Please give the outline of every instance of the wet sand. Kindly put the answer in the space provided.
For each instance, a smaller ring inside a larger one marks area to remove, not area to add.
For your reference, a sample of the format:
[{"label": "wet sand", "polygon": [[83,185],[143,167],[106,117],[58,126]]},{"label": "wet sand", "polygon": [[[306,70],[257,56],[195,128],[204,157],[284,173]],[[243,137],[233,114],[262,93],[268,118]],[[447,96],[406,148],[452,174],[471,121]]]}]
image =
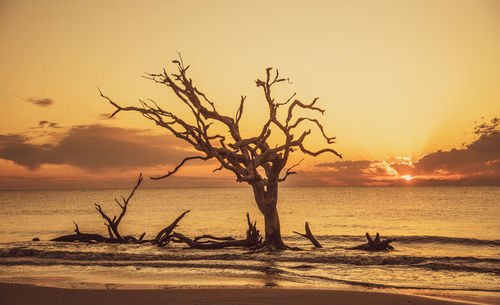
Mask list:
[{"label": "wet sand", "polygon": [[471,304],[463,302],[438,299],[409,295],[372,292],[329,290],[288,289],[275,288],[269,289],[258,288],[238,289],[166,289],[135,290],[131,289],[116,290],[70,289],[43,287],[21,284],[0,284],[0,304],[11,305],[38,305],[45,304],[58,305],[101,304],[112,305],[116,304],[123,305],[140,304],[144,305],[185,304],[250,304],[254,305],[267,304],[326,304],[359,305],[363,304],[376,305],[446,305]]}]

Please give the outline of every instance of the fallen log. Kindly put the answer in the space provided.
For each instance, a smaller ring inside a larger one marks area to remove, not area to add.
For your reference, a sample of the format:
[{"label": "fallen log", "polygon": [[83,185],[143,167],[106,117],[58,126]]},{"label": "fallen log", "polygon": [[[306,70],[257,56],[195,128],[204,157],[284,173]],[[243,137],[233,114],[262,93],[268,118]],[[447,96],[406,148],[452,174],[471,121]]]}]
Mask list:
[{"label": "fallen log", "polygon": [[[247,212],[247,220],[248,226],[246,239],[236,240],[231,237],[215,237],[211,235],[205,235],[197,237],[192,239],[180,233],[173,232],[169,237],[172,241],[177,242],[181,242],[187,244],[189,248],[196,249],[220,249],[230,247],[253,247],[262,244],[262,238],[259,231],[256,227],[256,222],[252,223],[249,217],[249,215]],[[211,239],[207,241],[200,241],[201,239],[205,239],[207,238]],[[217,241],[222,240],[224,241]]]},{"label": "fallen log", "polygon": [[172,235],[173,238],[177,238],[180,241],[187,244],[189,248],[198,249],[220,249],[230,247],[250,247],[256,245],[256,243],[246,239],[244,240],[231,240],[219,242],[214,242],[210,243],[194,241],[194,240],[190,238],[183,235],[184,234],[174,232]]},{"label": "fallen log", "polygon": [[170,225],[166,227],[158,233],[152,242],[153,244],[157,244],[159,246],[163,246],[164,244],[168,244],[172,231],[176,228],[179,222],[186,214],[190,212],[190,210],[187,210],[184,212],[173,221]]},{"label": "fallen log", "polygon": [[66,235],[55,238],[50,240],[51,241],[62,242],[80,242],[95,243],[99,242],[108,243],[118,243],[119,241],[115,238],[108,238],[103,236],[99,234],[91,234],[81,233],[79,230],[78,224],[74,222],[75,226],[75,234]]},{"label": "fallen log", "polygon": [[81,233],[83,234],[78,234],[66,235],[55,238],[50,240],[50,241],[61,242],[79,242],[96,243],[100,242],[105,243],[119,243],[119,241],[115,239],[104,237],[102,235],[96,234],[87,234]]},{"label": "fallen log", "polygon": [[194,241],[198,241],[202,239],[222,240],[235,240],[234,238],[230,236],[224,237],[217,237],[212,235],[204,234],[206,235],[199,236],[194,238]]},{"label": "fallen log", "polygon": [[200,243],[214,243],[220,241],[230,241],[235,240],[234,238],[230,236],[224,237],[217,237],[212,235],[206,234],[204,235],[195,237],[193,240],[194,241]]},{"label": "fallen log", "polygon": [[170,241],[186,243],[190,248],[201,249],[219,249],[227,247],[252,247],[262,245],[262,237],[256,226],[256,222],[252,223],[247,212],[247,220],[248,226],[245,239],[237,240],[230,236],[224,237],[218,237],[208,234],[201,235],[192,239],[181,234],[173,231],[186,214],[191,210],[187,210],[182,213],[169,225],[157,233],[154,239],[148,240],[143,239],[146,233],[142,233],[138,238],[132,235],[122,235],[118,229],[118,225],[125,215],[127,210],[128,204],[143,180],[142,172],[133,189],[127,198],[121,196],[122,202],[115,199],[116,204],[121,208],[121,214],[110,217],[105,213],[100,205],[95,202],[95,207],[101,216],[105,221],[109,238],[98,234],[89,234],[80,232],[78,224],[74,222],[75,226],[75,234],[65,235],[53,239],[50,241],[63,242],[111,243],[132,243],[137,244],[150,243],[155,244],[161,247],[167,245]]},{"label": "fallen log", "polygon": [[306,220],[305,225],[305,234],[300,233],[296,231],[293,231],[293,233],[297,234],[306,238],[310,240],[313,245],[317,248],[322,248],[322,246],[317,240],[312,233],[309,226],[308,222]]},{"label": "fallen log", "polygon": [[366,244],[362,244],[354,247],[348,248],[348,250],[353,250],[374,251],[372,252],[379,251],[390,251],[395,249],[389,244],[396,240],[397,239],[389,239],[381,240],[379,233],[377,231],[375,239],[373,240],[368,232],[367,231],[366,236],[368,242]]}]

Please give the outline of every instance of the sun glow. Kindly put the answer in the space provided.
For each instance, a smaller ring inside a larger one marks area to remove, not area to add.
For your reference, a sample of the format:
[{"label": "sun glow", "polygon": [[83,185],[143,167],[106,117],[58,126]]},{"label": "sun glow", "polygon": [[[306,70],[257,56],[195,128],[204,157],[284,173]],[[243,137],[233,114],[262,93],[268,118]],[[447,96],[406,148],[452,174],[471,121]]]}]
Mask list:
[{"label": "sun glow", "polygon": [[414,178],[409,175],[404,175],[400,177],[404,179],[407,181],[410,181]]}]

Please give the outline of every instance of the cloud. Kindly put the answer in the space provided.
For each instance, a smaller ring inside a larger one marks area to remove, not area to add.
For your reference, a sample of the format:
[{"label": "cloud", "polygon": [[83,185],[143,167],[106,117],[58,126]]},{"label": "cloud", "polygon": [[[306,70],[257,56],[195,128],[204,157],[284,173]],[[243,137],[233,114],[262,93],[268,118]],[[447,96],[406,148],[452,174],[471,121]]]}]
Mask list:
[{"label": "cloud", "polygon": [[339,161],[331,163],[321,163],[316,165],[316,167],[322,167],[335,168],[341,170],[348,170],[350,171],[355,170],[355,171],[364,169],[370,166],[370,165],[373,161],[364,160],[358,161],[352,161],[347,160],[343,161]]},{"label": "cloud", "polygon": [[421,158],[415,165],[415,173],[420,175],[425,174],[432,174],[440,172],[449,172],[468,176],[474,173],[484,173],[498,170],[494,165],[500,161],[500,131],[494,131],[490,133],[481,135],[477,140],[462,149],[452,149],[449,151],[438,151],[427,155]]},{"label": "cloud", "polygon": [[454,148],[448,151],[438,151],[430,153],[414,161],[409,158],[395,158],[386,161],[372,160],[348,161],[340,161],[329,163],[323,163],[316,165],[314,170],[304,171],[305,180],[295,180],[295,183],[305,183],[309,180],[320,185],[405,185],[409,183],[413,185],[500,185],[500,131],[496,130],[499,120],[494,118],[491,125],[485,124],[479,125],[481,132],[474,132],[480,136],[476,140],[462,148],[458,149]]},{"label": "cloud", "polygon": [[33,144],[28,137],[17,134],[0,135],[0,158],[12,161],[33,170],[37,169],[43,164],[66,164],[92,171],[115,168],[128,168],[169,164],[177,163],[188,154],[186,150],[187,146],[183,143],[179,143],[174,137],[165,135],[161,136],[147,134],[145,130],[110,127],[99,125],[73,126],[62,138],[58,143]]},{"label": "cloud", "polygon": [[43,121],[39,121],[39,128],[46,127],[46,126],[52,128],[61,128],[58,123],[54,122],[50,122],[46,120],[41,120]]},{"label": "cloud", "polygon": [[475,141],[463,148],[459,149],[452,149],[448,151],[438,151],[424,156],[415,163],[413,175],[427,177],[433,177],[438,180],[448,180],[457,184],[466,185],[500,185],[500,131],[495,130],[488,133],[484,133]]},{"label": "cloud", "polygon": [[[153,135],[147,130],[112,127],[101,125],[74,126],[62,134],[58,133],[59,142],[51,143],[33,144],[33,139],[20,134],[0,134],[0,158],[14,166],[22,166],[32,171],[23,169],[25,178],[30,173],[43,176],[51,171],[33,171],[44,164],[53,165],[50,169],[54,171],[51,177],[47,176],[48,181],[60,182],[68,187],[78,187],[78,184],[100,186],[92,180],[102,180],[102,185],[112,186],[114,179],[108,175],[123,175],[124,181],[135,174],[139,167],[155,174],[163,174],[187,156],[194,155],[189,145],[169,135]],[[477,133],[477,139],[466,146],[445,151],[441,150],[427,154],[417,159],[402,157],[396,157],[384,160],[345,160],[318,164],[311,168],[298,169],[299,174],[290,176],[284,184],[292,186],[378,185],[500,185],[500,131],[483,125],[484,132]],[[165,186],[209,186],[234,185],[234,178],[230,174],[226,177],[206,176],[216,164],[204,162],[183,170],[184,177],[176,176],[165,180]],[[15,171],[11,170],[11,177],[4,177],[0,184],[24,187],[19,181],[13,178]],[[69,174],[61,180],[59,175],[69,168],[77,170],[82,174]],[[46,120],[38,122],[41,127],[49,127],[52,123]],[[44,177],[35,184],[42,186]]]},{"label": "cloud", "polygon": [[[85,189],[108,188],[131,188],[137,181],[137,172],[126,172],[125,174],[119,173],[113,177],[99,177],[99,175],[91,176],[57,177],[52,177],[48,176],[44,177],[6,176],[0,176],[0,190],[54,189],[55,186],[58,189]],[[204,177],[177,176],[173,175],[167,179],[161,180],[144,179],[141,188],[153,188],[164,187],[187,188],[195,186],[200,187],[244,187],[244,185],[236,183],[233,178],[212,176]]]},{"label": "cloud", "polygon": [[387,161],[373,160],[362,160],[354,161],[345,160],[341,161],[317,164],[314,169],[301,172],[306,178],[299,183],[307,183],[308,180],[320,185],[326,186],[333,185],[341,186],[344,185],[373,185],[386,184],[390,181],[397,179],[398,175],[397,171],[391,167],[391,163]]},{"label": "cloud", "polygon": [[373,175],[369,168],[377,161],[362,160],[358,161],[354,161],[344,160],[346,161],[341,161],[326,163],[322,163],[315,166],[324,169],[321,174],[317,173],[307,172],[306,176],[315,176],[334,185],[358,185],[371,180],[370,175]]},{"label": "cloud", "polygon": [[45,162],[43,161],[51,158],[47,154],[47,150],[40,146],[28,144],[28,138],[21,135],[15,134],[10,134],[6,135],[0,135],[0,157],[7,160],[11,160],[18,164],[20,164],[33,169]]},{"label": "cloud", "polygon": [[30,98],[25,101],[27,101],[36,105],[43,107],[47,107],[53,104],[54,103],[53,99],[47,98]]}]

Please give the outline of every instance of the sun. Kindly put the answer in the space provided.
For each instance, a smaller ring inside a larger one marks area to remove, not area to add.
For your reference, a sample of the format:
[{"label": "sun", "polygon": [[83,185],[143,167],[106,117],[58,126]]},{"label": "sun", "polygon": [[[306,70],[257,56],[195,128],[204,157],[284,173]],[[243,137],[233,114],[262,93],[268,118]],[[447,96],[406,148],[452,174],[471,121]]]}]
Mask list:
[{"label": "sun", "polygon": [[414,178],[409,175],[404,175],[400,177],[404,179],[407,181],[410,181]]}]

